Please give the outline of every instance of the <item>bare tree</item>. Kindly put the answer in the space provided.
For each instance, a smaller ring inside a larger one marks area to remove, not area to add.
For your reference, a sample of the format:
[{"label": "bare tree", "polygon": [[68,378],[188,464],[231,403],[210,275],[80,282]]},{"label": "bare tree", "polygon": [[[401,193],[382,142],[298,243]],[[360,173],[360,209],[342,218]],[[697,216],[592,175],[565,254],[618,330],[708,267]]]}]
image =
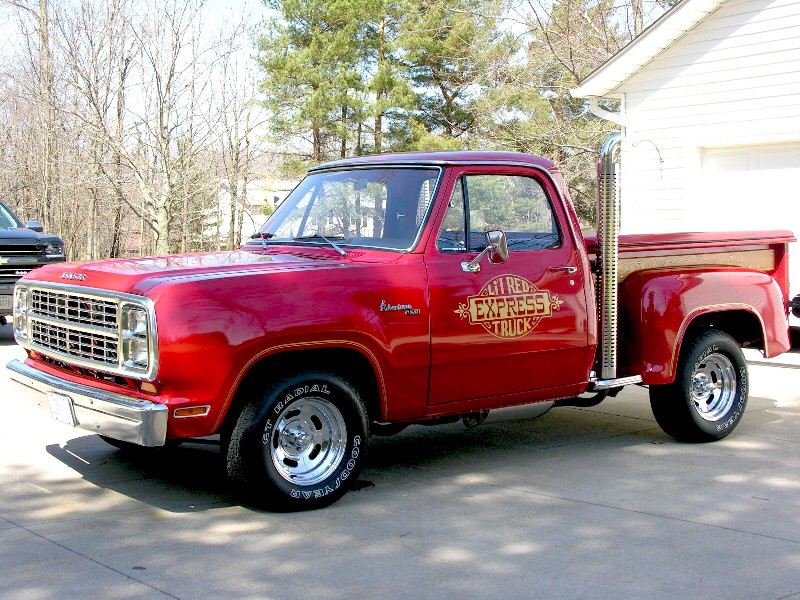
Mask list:
[{"label": "bare tree", "polygon": [[219,95],[220,103],[218,110],[221,116],[220,141],[223,173],[230,198],[229,208],[228,247],[232,249],[240,246],[244,212],[247,208],[247,197],[252,165],[262,149],[261,144],[253,143],[258,131],[263,127],[266,117],[263,107],[258,101],[259,93],[259,84],[253,74],[240,59],[241,53],[237,45],[247,41],[245,22],[240,22],[234,29],[233,34],[226,35],[226,43],[221,46],[221,58]]}]

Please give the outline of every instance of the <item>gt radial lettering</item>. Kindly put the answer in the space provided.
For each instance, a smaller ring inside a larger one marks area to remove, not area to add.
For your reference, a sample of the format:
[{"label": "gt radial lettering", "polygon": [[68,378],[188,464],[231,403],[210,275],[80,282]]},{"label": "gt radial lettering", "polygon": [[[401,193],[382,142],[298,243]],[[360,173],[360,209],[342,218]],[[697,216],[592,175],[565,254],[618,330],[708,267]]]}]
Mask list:
[{"label": "gt radial lettering", "polygon": [[550,317],[554,310],[559,310],[564,301],[546,290],[540,290],[531,282],[521,277],[513,275],[501,275],[487,282],[477,295],[469,296],[466,304],[460,303],[458,308],[454,312],[464,319],[469,319],[470,324],[483,326],[488,333],[500,338],[518,338],[530,333],[543,318]]}]

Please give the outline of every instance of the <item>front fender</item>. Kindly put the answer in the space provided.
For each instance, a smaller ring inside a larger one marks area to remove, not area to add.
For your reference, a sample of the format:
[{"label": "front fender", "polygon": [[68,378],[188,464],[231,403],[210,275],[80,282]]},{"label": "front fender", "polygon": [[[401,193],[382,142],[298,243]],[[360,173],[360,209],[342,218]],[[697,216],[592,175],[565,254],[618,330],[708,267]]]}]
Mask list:
[{"label": "front fender", "polygon": [[770,358],[789,350],[788,322],[782,293],[776,281],[766,273],[745,269],[704,267],[696,269],[687,268],[642,271],[629,275],[620,287],[620,361],[623,371],[632,374],[641,374],[645,384],[664,384],[674,382],[680,350],[685,332],[693,321],[702,315],[725,311],[745,311],[755,316],[760,325],[765,355]]},{"label": "front fender", "polygon": [[[313,270],[262,273],[250,272],[168,280],[148,292],[154,301],[158,324],[159,370],[157,382],[171,411],[188,406],[209,406],[207,414],[190,418],[170,418],[168,437],[206,436],[217,431],[243,378],[261,359],[274,354],[298,350],[341,348],[356,350],[371,363],[380,388],[382,419],[413,418],[425,414],[430,357],[430,337],[424,265],[419,257],[409,255],[395,263],[340,265],[326,263]],[[382,310],[382,304],[411,305],[416,311]],[[264,379],[282,375],[264,372]]]}]

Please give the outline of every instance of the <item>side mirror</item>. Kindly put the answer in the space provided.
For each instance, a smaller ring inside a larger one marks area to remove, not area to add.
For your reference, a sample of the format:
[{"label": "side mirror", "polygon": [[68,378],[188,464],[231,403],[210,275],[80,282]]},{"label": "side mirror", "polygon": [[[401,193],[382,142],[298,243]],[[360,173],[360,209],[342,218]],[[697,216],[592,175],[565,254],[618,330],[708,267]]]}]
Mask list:
[{"label": "side mirror", "polygon": [[489,249],[489,261],[494,264],[501,264],[508,261],[509,254],[506,236],[504,232],[498,230],[486,231],[487,246]]},{"label": "side mirror", "polygon": [[41,222],[35,221],[27,221],[25,224],[25,228],[27,228],[39,233],[43,232],[44,228]]},{"label": "side mirror", "polygon": [[480,262],[484,256],[489,255],[489,261],[494,264],[499,264],[507,262],[509,255],[506,236],[504,232],[497,230],[486,231],[487,246],[471,261],[461,263],[462,271],[472,273],[479,273],[481,270]]}]

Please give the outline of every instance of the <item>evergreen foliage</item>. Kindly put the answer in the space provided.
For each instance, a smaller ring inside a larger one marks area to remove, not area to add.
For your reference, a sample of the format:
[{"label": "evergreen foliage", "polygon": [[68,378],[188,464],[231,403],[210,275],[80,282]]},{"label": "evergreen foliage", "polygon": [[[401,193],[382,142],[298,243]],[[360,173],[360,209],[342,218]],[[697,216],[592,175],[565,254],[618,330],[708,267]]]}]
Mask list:
[{"label": "evergreen foliage", "polygon": [[260,63],[264,72],[264,100],[271,113],[272,132],[294,167],[300,168],[338,157],[390,151],[468,149],[511,150],[545,156],[561,166],[580,217],[589,224],[594,219],[594,167],[601,142],[615,127],[589,114],[584,99],[572,99],[568,91],[630,40],[629,16],[608,0],[311,0],[265,0],[276,12],[258,41]]}]

